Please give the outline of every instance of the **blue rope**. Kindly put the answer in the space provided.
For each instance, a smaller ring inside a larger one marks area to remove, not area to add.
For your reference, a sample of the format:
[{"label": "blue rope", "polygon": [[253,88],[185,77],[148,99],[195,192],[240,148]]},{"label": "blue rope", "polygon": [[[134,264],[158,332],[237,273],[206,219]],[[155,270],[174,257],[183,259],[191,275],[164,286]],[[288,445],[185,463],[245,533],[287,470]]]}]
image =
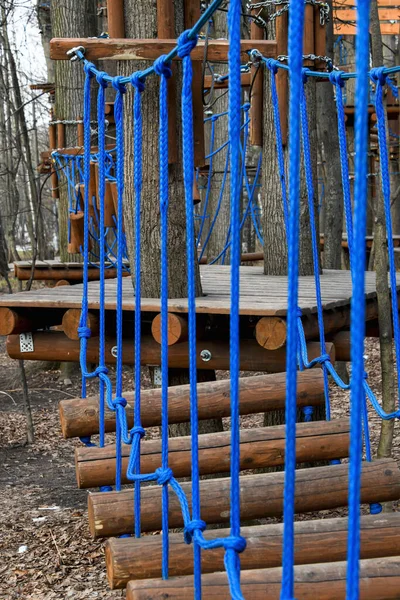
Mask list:
[{"label": "blue rope", "polygon": [[362,412],[364,400],[364,359],[365,313],[365,291],[364,293],[366,253],[365,245],[367,192],[368,119],[369,80],[368,76],[369,60],[369,0],[363,0],[357,4],[356,68],[357,74],[355,105],[355,169],[356,175],[354,191],[353,261],[354,265],[353,282],[353,293],[351,307],[351,349],[352,369],[351,392],[350,434],[349,497],[348,543],[347,586],[346,596],[347,600],[355,600],[359,595],[360,517],[360,496],[362,449]]},{"label": "blue rope", "polygon": [[301,167],[300,154],[300,111],[299,100],[301,96],[303,87],[302,72],[302,58],[304,11],[304,4],[296,1],[291,7],[291,17],[289,21],[289,64],[290,86],[289,113],[290,146],[289,151],[289,179],[290,183],[289,194],[289,202],[290,210],[288,228],[288,298],[287,321],[286,378],[286,433],[284,499],[283,515],[284,519],[282,565],[282,579],[281,600],[292,600],[294,596],[294,536],[296,441],[297,348],[298,337],[297,332],[299,242],[300,171]]}]

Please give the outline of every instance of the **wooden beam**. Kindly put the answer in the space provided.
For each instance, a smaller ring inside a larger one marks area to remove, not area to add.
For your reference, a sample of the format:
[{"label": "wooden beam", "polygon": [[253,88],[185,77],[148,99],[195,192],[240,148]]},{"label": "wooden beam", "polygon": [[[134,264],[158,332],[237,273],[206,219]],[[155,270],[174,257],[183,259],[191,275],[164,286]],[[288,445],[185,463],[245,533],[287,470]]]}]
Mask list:
[{"label": "wooden beam", "polygon": [[[326,461],[348,457],[349,435],[349,423],[348,419],[327,422],[299,423],[297,429],[296,459],[298,463]],[[285,425],[240,430],[240,470],[257,469],[283,465],[285,460]],[[94,488],[104,485],[114,485],[116,472],[116,447],[114,443],[104,447],[75,448],[75,463],[78,488]],[[206,434],[198,436],[199,448],[199,467],[201,475],[228,473],[230,468],[231,432]],[[169,442],[169,466],[173,471],[176,478],[191,476],[191,437],[172,438]],[[141,443],[141,473],[151,473],[161,466],[161,439],[145,441]],[[130,483],[126,476],[131,449],[131,445],[122,445],[122,483]]]},{"label": "wooden beam", "polygon": [[[239,378],[239,409],[241,415],[262,413],[285,408],[286,396],[286,373]],[[65,438],[93,435],[99,433],[99,396],[93,396],[85,399],[69,399],[61,401],[59,405],[62,433]],[[199,420],[214,418],[230,417],[230,379],[218,381],[199,383],[197,387]],[[299,408],[306,406],[315,406],[325,404],[323,375],[320,369],[312,370],[299,372],[297,379],[297,404]],[[189,403],[190,385],[168,387],[169,423],[190,422],[190,408]],[[161,389],[141,390],[142,423],[144,427],[159,426],[161,422]],[[116,432],[116,413],[105,407],[105,432]],[[129,428],[133,427],[134,394],[129,392],[124,395],[127,401],[126,413]]]},{"label": "wooden beam", "polygon": [[[53,38],[50,43],[50,51],[52,60],[67,60],[71,58],[65,53],[75,47],[82,45],[85,49],[85,58],[91,61],[103,59],[122,60],[154,60],[163,54],[167,54],[176,47],[176,40],[172,39],[167,40],[143,39],[70,38]],[[259,50],[266,57],[276,57],[276,42],[269,40],[256,41],[248,40],[241,40],[241,60],[246,63],[249,58],[249,51],[254,48]],[[229,42],[225,40],[210,40],[207,47],[208,53],[208,60],[215,62],[227,62],[228,58]],[[204,58],[204,41],[199,41],[191,54],[192,60],[201,62]]]},{"label": "wooden beam", "polygon": [[[288,102],[289,94],[288,73],[283,69],[278,69],[277,78],[277,89],[281,124],[282,138],[283,145],[286,145],[288,132]],[[288,55],[288,15],[285,11],[276,21],[276,31],[277,55]]]},{"label": "wooden beam", "polygon": [[[34,351],[29,353],[21,353],[19,345],[19,338],[15,336],[7,336],[7,351],[10,358],[32,360],[57,360],[61,362],[79,362],[80,347],[79,342],[71,340],[62,334],[54,332],[41,332],[34,335]],[[265,350],[254,340],[242,340],[240,344],[240,369],[247,371],[263,371],[273,373],[281,372],[285,369],[286,359],[285,347],[272,351]],[[229,370],[229,342],[205,341],[197,344],[197,368],[209,370]],[[150,336],[143,336],[142,342],[141,365],[161,365],[161,346]],[[183,342],[169,347],[169,368],[189,368],[188,342]],[[134,365],[134,347],[130,339],[123,339],[123,364]],[[87,361],[98,364],[99,354],[98,339],[88,339]],[[105,347],[105,359],[107,364],[115,364],[116,360],[113,350],[116,345],[116,339],[107,337]],[[320,355],[320,347],[318,342],[309,342],[307,347],[310,360]],[[333,344],[326,343],[327,352],[335,363],[335,353]]]},{"label": "wooden beam", "polygon": [[[161,578],[162,548],[162,536],[143,536],[140,540],[133,537],[127,538],[110,538],[105,545],[105,552],[108,582],[111,589],[125,588],[130,579],[140,579]],[[347,556],[348,518],[336,518],[295,522],[295,564],[327,563],[345,560]],[[283,524],[259,525],[241,528],[241,534],[247,541],[246,549],[240,556],[242,570],[280,567],[282,563],[282,548]],[[400,555],[400,513],[361,516],[360,527],[361,546],[360,551],[360,559],[366,559]],[[193,575],[193,560],[192,555],[184,541],[182,533],[170,533],[169,538],[169,577]],[[210,573],[224,570],[224,549],[206,550],[202,555],[202,573]],[[204,532],[205,538],[209,540],[229,536],[229,529],[217,529]]]},{"label": "wooden beam", "polygon": [[[264,76],[264,70],[263,65],[253,65],[251,68],[251,75],[254,80],[252,88],[250,101],[251,105],[250,110],[250,126],[249,137],[251,145],[262,147],[263,133],[263,98]],[[251,40],[264,40],[264,29],[258,26],[258,25],[254,19],[251,19],[250,34]]]},{"label": "wooden beam", "polygon": [[[296,470],[296,479],[295,513],[301,513],[332,509],[348,505],[348,464]],[[107,537],[133,532],[134,522],[134,511],[132,489],[119,492],[103,492],[93,493],[88,496],[88,515],[90,531],[94,538]],[[241,519],[247,521],[283,515],[284,472],[274,473],[250,475],[241,477],[240,496]],[[382,459],[372,463],[364,462],[361,479],[361,503],[393,501],[400,499],[400,472],[395,459]],[[200,481],[200,490],[202,502],[202,518],[208,525],[229,522],[230,516],[230,478],[220,478]],[[162,486],[154,485],[142,487],[141,523],[142,531],[159,531],[161,527],[162,511],[161,500]],[[169,528],[183,527],[182,511],[179,500],[174,492],[169,488]],[[191,508],[191,482],[182,482],[181,485]]]},{"label": "wooden beam", "polygon": [[34,331],[38,329],[42,329],[47,326],[51,326],[60,324],[62,319],[62,312],[58,310],[43,311],[27,310],[16,310],[4,307],[0,307],[0,335],[17,335]]},{"label": "wooden beam", "polygon": [[107,9],[108,31],[110,38],[125,38],[124,6],[124,0],[107,0]]},{"label": "wooden beam", "polygon": [[[338,600],[346,597],[347,562],[333,562],[308,565],[299,565],[294,568],[294,597],[300,600]],[[399,598],[400,575],[400,557],[360,560],[359,587],[359,600],[395,600]],[[183,600],[194,597],[193,577],[184,578],[173,578],[166,581],[161,579],[150,579],[128,582],[126,600],[161,600],[167,598],[171,600]],[[282,568],[256,569],[241,572],[241,586],[244,597],[254,600],[279,600],[281,596]],[[202,589],[204,597],[208,600],[230,600],[231,596],[225,571],[206,575],[202,579]]]},{"label": "wooden beam", "polygon": [[[78,329],[80,325],[81,314],[81,310],[77,309],[68,309],[64,314],[62,320],[63,331],[68,338],[74,340],[79,340]],[[91,335],[94,337],[98,336],[99,332],[99,315],[92,312],[88,313],[87,325],[91,331]]]}]

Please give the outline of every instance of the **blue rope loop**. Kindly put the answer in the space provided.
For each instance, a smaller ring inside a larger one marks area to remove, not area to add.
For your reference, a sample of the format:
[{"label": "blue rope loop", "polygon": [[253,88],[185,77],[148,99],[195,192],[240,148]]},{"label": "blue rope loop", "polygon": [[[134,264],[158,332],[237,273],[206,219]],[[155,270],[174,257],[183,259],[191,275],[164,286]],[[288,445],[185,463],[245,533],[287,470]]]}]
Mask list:
[{"label": "blue rope loop", "polygon": [[343,77],[344,72],[339,70],[339,71],[334,70],[329,73],[329,81],[333,84],[342,88],[344,87],[345,83],[345,81]]},{"label": "blue rope loop", "polygon": [[119,76],[116,76],[112,78],[112,85],[115,90],[121,94],[122,94],[126,93],[127,89],[125,84],[123,81],[123,77]]},{"label": "blue rope loop", "polygon": [[161,56],[157,58],[154,62],[154,70],[157,75],[162,76],[163,76],[168,79],[172,76],[172,72],[171,63],[167,58],[167,55],[161,55]]},{"label": "blue rope loop", "polygon": [[142,76],[142,72],[141,71],[137,71],[132,74],[130,78],[130,82],[133,87],[140,93],[144,92],[145,88],[145,81]]},{"label": "blue rope loop", "polygon": [[107,77],[107,73],[103,71],[98,71],[96,74],[96,80],[99,85],[104,88],[104,89],[108,87],[108,82],[106,78]]},{"label": "blue rope loop", "polygon": [[198,36],[190,37],[191,30],[185,30],[179,37],[177,41],[178,55],[180,58],[184,58],[190,55],[191,51],[196,47],[198,40]]},{"label": "blue rope loop", "polygon": [[385,67],[375,67],[370,70],[370,76],[371,80],[375,83],[379,83],[383,87],[386,83],[387,79],[387,74],[385,71]]},{"label": "blue rope loop", "polygon": [[206,524],[204,520],[198,519],[193,519],[185,525],[184,530],[184,540],[186,544],[191,544],[193,539],[194,534],[197,532],[203,532],[206,528]]},{"label": "blue rope loop", "polygon": [[77,330],[79,338],[84,339],[89,339],[91,336],[91,330],[89,327],[85,326],[79,326]]}]

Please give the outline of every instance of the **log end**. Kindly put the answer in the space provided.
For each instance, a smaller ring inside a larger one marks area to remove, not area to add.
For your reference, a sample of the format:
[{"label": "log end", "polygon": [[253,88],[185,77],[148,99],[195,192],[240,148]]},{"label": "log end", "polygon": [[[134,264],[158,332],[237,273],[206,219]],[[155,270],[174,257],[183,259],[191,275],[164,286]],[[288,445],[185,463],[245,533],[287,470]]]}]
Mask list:
[{"label": "log end", "polygon": [[286,328],[286,321],[278,317],[263,317],[257,322],[255,331],[256,339],[259,345],[268,350],[276,350],[284,345],[286,342],[287,333]]}]

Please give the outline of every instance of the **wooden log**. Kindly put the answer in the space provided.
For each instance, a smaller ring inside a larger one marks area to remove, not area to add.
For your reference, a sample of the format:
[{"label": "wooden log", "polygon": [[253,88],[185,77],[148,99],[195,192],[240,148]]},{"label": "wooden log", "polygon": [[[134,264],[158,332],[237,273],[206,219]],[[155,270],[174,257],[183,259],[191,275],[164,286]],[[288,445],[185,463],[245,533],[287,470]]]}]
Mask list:
[{"label": "wooden log", "polygon": [[61,122],[57,123],[57,141],[58,149],[62,149],[65,148],[66,144],[65,137],[65,124]]},{"label": "wooden log", "polygon": [[[336,508],[348,505],[348,465],[344,464],[308,469],[301,469],[296,472],[296,487],[295,508],[296,514]],[[114,536],[133,532],[134,523],[134,512],[132,490],[117,492],[101,492],[88,494],[88,513],[90,532],[96,538]],[[243,476],[241,480],[240,499],[241,519],[246,521],[283,515],[284,480],[285,472]],[[372,463],[363,463],[361,483],[361,503],[393,501],[400,499],[400,473],[396,461],[389,459],[383,459]],[[230,522],[230,478],[200,480],[200,488],[202,507],[202,519],[209,524]],[[142,531],[157,531],[161,529],[161,485],[142,487],[141,522]],[[183,521],[180,503],[174,492],[169,489],[169,528],[183,527]],[[181,485],[191,509],[191,482],[183,482]]]},{"label": "wooden log", "polygon": [[[286,395],[286,373],[239,378],[240,404],[240,415],[261,413],[284,408]],[[84,399],[76,399],[62,400],[59,405],[61,426],[64,437],[67,438],[92,435],[99,432],[99,396],[94,396]],[[221,381],[199,383],[197,387],[199,420],[230,416],[230,379]],[[299,372],[297,382],[297,403],[299,407],[323,405],[324,401],[324,389],[322,370],[314,370]],[[168,391],[169,423],[190,422],[190,408],[189,403],[190,385],[172,386]],[[154,389],[141,391],[142,423],[144,427],[157,426],[161,424],[161,389]],[[125,394],[128,403],[126,409],[129,428],[133,426],[134,402],[134,394],[130,392]],[[115,412],[105,409],[105,432],[114,432],[116,427]]]},{"label": "wooden log", "polygon": [[[284,69],[278,69],[277,78],[277,89],[281,124],[282,140],[283,145],[286,145],[288,132],[288,99],[289,95],[288,76]],[[285,11],[276,21],[276,31],[277,55],[288,55],[288,16]]]},{"label": "wooden log", "polygon": [[82,117],[80,117],[80,122],[77,123],[77,145],[80,146],[84,146],[84,127],[82,119]]},{"label": "wooden log", "polygon": [[[109,180],[105,180],[104,201],[104,228],[111,228],[116,226],[115,216],[117,213],[117,208],[115,205],[112,188],[112,184]],[[99,174],[98,163],[95,163],[94,168],[95,172],[96,192],[96,202],[97,210],[100,211],[99,184]]]},{"label": "wooden log", "polygon": [[[264,75],[264,68],[260,65],[253,65],[251,68],[251,74],[254,79],[251,91],[250,126],[249,135],[250,144],[262,147],[263,133],[263,97]],[[264,31],[252,18],[250,29],[250,36],[252,40],[264,40]]]},{"label": "wooden log", "polygon": [[[162,535],[157,536],[144,536],[139,540],[135,538],[110,538],[105,545],[105,552],[108,582],[111,589],[124,589],[130,579],[161,578],[162,546]],[[343,518],[295,522],[295,564],[327,563],[345,560],[347,555],[348,518]],[[241,534],[247,541],[246,549],[240,556],[242,570],[279,567],[282,563],[282,546],[283,524],[272,524],[247,527],[241,528]],[[400,555],[400,517],[398,513],[362,516],[360,525],[361,535],[360,558],[365,559]],[[169,559],[169,577],[193,575],[193,561],[192,554],[184,542],[182,533],[172,533],[169,537],[170,550]],[[202,551],[202,573],[210,573],[224,570],[224,549]],[[207,540],[230,535],[230,529],[218,529],[204,532]]]},{"label": "wooden log", "polygon": [[279,317],[263,317],[256,323],[255,333],[256,339],[259,345],[268,350],[275,350],[283,346],[286,342],[287,331],[286,326],[286,321]]},{"label": "wooden log", "polygon": [[[326,56],[326,24],[322,26],[320,19],[320,12],[319,7],[315,6],[314,9],[314,54],[318,56]],[[326,71],[326,64],[322,61],[315,61],[315,69]]]},{"label": "wooden log", "polygon": [[55,287],[59,287],[64,286],[71,285],[69,281],[65,279],[61,279],[56,282]]},{"label": "wooden log", "polygon": [[[50,267],[46,269],[36,268],[35,267],[33,279],[46,281],[51,280],[59,281],[62,280],[77,283],[83,281],[83,268],[70,268],[66,267],[60,268],[52,268]],[[29,267],[22,267],[16,266],[16,277],[21,281],[25,281],[29,280],[31,271]],[[88,277],[89,282],[99,280],[99,268],[89,268]],[[105,279],[112,279],[116,277],[117,273],[115,268],[107,268],[105,271]]]},{"label": "wooden log", "polygon": [[[310,54],[314,54],[314,7],[308,3],[305,7],[304,17],[303,40],[303,53],[306,55]],[[303,61],[304,66],[314,67],[314,60],[307,59]]]},{"label": "wooden log", "polygon": [[[84,212],[78,211],[77,213],[69,212],[70,226],[70,240],[68,244],[68,253],[79,253],[83,250],[84,242]],[[89,238],[89,251],[91,248],[91,242]]]},{"label": "wooden log", "polygon": [[[70,339],[75,340],[79,340],[78,327],[80,326],[81,310],[77,309],[68,309],[63,316],[62,322],[63,330],[65,334]],[[88,314],[87,325],[91,331],[91,335],[95,337],[99,335],[99,315],[90,311]]]},{"label": "wooden log", "polygon": [[350,331],[341,331],[330,337],[334,341],[335,347],[336,360],[344,362],[350,362],[351,358]]},{"label": "wooden log", "polygon": [[[80,350],[79,343],[61,334],[52,332],[42,332],[34,335],[35,351],[21,357],[19,347],[19,340],[10,335],[7,340],[7,351],[10,357],[31,360],[58,360],[62,362],[78,362]],[[274,351],[265,350],[254,340],[241,340],[240,347],[240,369],[246,371],[264,371],[272,373],[279,373],[285,369],[286,359],[285,347]],[[229,370],[229,342],[208,341],[197,344],[197,368],[209,370]],[[143,336],[141,344],[141,365],[161,365],[161,346],[150,336]],[[169,347],[168,363],[170,368],[189,368],[188,342],[183,342]],[[123,339],[123,364],[133,365],[135,360],[134,347],[130,339]],[[116,360],[114,348],[116,344],[115,338],[107,337],[105,347],[105,359],[107,364],[115,364]],[[98,339],[88,339],[87,358],[89,362],[98,363],[99,354]],[[319,342],[308,342],[307,347],[310,360],[320,355]],[[335,351],[332,343],[327,343],[327,352],[331,357],[331,362],[335,363]]]},{"label": "wooden log", "polygon": [[17,310],[4,307],[0,307],[0,335],[18,335],[22,333],[26,333],[41,329],[47,326],[53,326],[61,323],[62,314],[59,310],[51,311],[46,311],[46,313],[38,312],[34,310]]},{"label": "wooden log", "polygon": [[110,38],[125,38],[124,8],[124,0],[107,0],[107,9],[108,31]]},{"label": "wooden log", "polygon": [[[172,67],[172,76],[168,81],[168,117],[169,121],[168,134],[168,160],[169,164],[175,164],[178,159],[178,147],[176,135],[177,127],[177,115],[176,111],[177,107],[176,86],[176,69],[174,64]],[[175,37],[175,9],[173,0],[157,0],[157,37],[161,39],[170,39]]]},{"label": "wooden log", "polygon": [[[300,423],[297,427],[297,441],[296,454],[298,463],[313,462],[344,458],[348,456],[349,435],[349,421],[346,419],[328,422]],[[285,460],[285,425],[241,430],[240,440],[240,470],[257,469],[283,465]],[[115,472],[116,450],[115,443],[101,448],[75,448],[75,463],[78,488],[93,488],[103,485],[115,485]],[[230,468],[230,454],[231,432],[199,435],[199,466],[201,475],[227,473]],[[169,466],[177,478],[191,476],[191,437],[171,438],[169,445]],[[141,472],[150,473],[161,467],[161,440],[142,441],[141,450]],[[129,483],[126,476],[131,447],[125,444],[122,449],[123,462],[122,471],[123,483]]]},{"label": "wooden log", "polygon": [[[176,46],[176,39],[163,40],[159,39],[118,39],[96,38],[53,38],[50,43],[50,55],[53,60],[70,60],[70,56],[66,54],[68,50],[78,46],[85,46],[85,58],[91,61],[102,59],[125,60],[154,60],[161,55],[170,53]],[[249,40],[241,40],[241,59],[245,64],[249,58],[248,52],[254,48],[259,50],[265,57],[276,57],[276,41],[266,40],[255,41]],[[229,42],[225,40],[208,40],[207,55],[208,60],[215,62],[227,62],[228,58]],[[191,53],[192,61],[204,61],[204,41],[200,40]],[[174,59],[179,60],[178,55]]]},{"label": "wooden log", "polygon": [[[168,313],[168,345],[172,345],[180,342],[188,341],[188,323],[186,317],[175,313]],[[154,339],[161,345],[161,314],[159,314],[152,320],[151,331]]]},{"label": "wooden log", "polygon": [[[58,174],[52,163],[51,178],[51,185],[52,189],[51,190],[53,199],[59,199],[58,175]],[[57,134],[56,125],[52,124],[49,127],[49,146],[51,151],[57,149]]]},{"label": "wooden log", "polygon": [[[329,563],[296,566],[294,570],[294,594],[297,600],[337,600],[346,598],[347,562],[333,562]],[[375,559],[360,560],[359,591],[358,600],[394,600],[399,598],[400,572],[400,556]],[[128,582],[126,600],[159,600],[167,598],[171,600],[185,600],[194,596],[193,577],[183,577],[166,580],[154,579]],[[256,569],[241,572],[241,586],[244,597],[254,600],[280,600],[281,592],[282,568]],[[209,600],[231,600],[226,573],[221,572],[205,575],[202,579],[203,597]]]}]

